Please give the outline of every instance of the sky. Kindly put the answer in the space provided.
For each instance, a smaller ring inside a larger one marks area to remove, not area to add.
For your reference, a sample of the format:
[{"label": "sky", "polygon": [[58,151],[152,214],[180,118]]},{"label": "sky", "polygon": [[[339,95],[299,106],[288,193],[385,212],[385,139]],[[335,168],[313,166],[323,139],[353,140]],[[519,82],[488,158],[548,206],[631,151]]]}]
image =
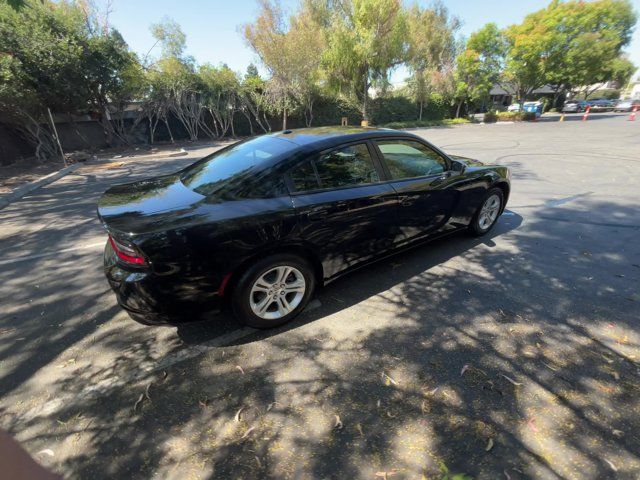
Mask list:
[{"label": "sky", "polygon": [[[226,64],[234,70],[244,72],[251,61],[259,66],[259,59],[246,44],[241,34],[241,26],[253,20],[258,14],[258,3],[254,0],[183,0],[179,2],[172,0],[113,0],[110,24],[118,29],[133,50],[144,56],[155,43],[148,27],[168,15],[180,24],[187,38],[187,54],[192,55],[198,63]],[[465,37],[489,22],[494,22],[501,28],[521,21],[527,14],[545,7],[551,0],[443,0],[444,5],[464,22],[460,32]],[[626,51],[635,64],[640,67],[640,22]],[[294,11],[298,0],[280,0],[285,10]],[[401,69],[392,75],[392,83],[401,82],[407,74]],[[632,0],[635,9],[640,16],[640,0]],[[422,0],[416,3],[426,5],[431,2]],[[159,47],[151,53],[159,55]],[[404,1],[408,6],[415,1]]]}]

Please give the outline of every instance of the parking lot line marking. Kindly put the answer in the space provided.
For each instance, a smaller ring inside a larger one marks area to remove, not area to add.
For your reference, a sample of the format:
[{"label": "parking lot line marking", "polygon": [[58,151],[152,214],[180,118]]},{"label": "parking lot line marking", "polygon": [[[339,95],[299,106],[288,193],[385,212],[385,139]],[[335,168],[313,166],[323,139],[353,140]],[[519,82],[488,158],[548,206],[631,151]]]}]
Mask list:
[{"label": "parking lot line marking", "polygon": [[53,252],[49,252],[32,255],[25,256],[2,260],[0,260],[0,265],[6,265],[15,263],[25,261],[33,260],[46,257],[58,255],[64,253],[70,252],[74,252],[80,250],[88,250],[93,249],[99,247],[104,247],[105,243],[104,239],[102,242],[77,246],[77,247],[61,249]]}]

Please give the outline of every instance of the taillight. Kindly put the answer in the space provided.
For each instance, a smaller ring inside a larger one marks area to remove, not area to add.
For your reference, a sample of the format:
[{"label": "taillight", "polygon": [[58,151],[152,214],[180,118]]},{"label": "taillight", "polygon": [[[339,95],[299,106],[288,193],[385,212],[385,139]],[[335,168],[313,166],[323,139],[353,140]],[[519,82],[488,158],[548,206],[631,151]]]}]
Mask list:
[{"label": "taillight", "polygon": [[115,253],[120,260],[125,263],[139,266],[143,266],[147,264],[146,260],[140,252],[132,245],[127,244],[114,238],[111,236],[109,236],[109,241]]}]

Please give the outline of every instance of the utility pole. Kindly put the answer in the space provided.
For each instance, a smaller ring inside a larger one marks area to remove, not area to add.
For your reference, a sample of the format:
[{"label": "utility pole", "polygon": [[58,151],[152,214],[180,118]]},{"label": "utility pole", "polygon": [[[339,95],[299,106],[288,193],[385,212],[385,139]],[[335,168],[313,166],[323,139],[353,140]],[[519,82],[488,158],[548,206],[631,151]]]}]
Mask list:
[{"label": "utility pole", "polygon": [[67,163],[65,155],[61,145],[56,127],[50,110],[51,109],[47,108],[48,113],[51,123],[55,138],[58,146],[65,166],[67,166]]}]

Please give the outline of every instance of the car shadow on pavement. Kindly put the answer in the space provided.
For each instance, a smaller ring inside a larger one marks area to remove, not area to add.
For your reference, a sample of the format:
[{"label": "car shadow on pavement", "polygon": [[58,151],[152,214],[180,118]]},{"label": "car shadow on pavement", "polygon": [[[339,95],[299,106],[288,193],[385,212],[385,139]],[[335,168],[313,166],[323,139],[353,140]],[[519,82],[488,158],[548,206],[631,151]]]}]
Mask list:
[{"label": "car shadow on pavement", "polygon": [[[473,239],[458,235],[418,247],[344,277],[319,293],[321,307],[305,312],[295,323],[216,348],[92,396],[86,396],[30,419],[17,418],[10,426],[33,451],[52,448],[56,470],[75,478],[394,478],[450,478],[459,472],[480,479],[580,479],[637,478],[640,471],[640,362],[638,279],[640,275],[639,217],[635,206],[581,197],[539,215],[506,215],[487,238]],[[156,351],[153,341],[136,343],[134,354],[120,351],[130,342],[119,329],[96,333],[96,343],[113,356],[108,362],[132,364]],[[88,367],[58,385],[59,392],[96,382],[95,370]],[[204,342],[207,338],[186,326],[179,329],[183,342]],[[213,322],[206,333],[211,340],[225,331]],[[593,224],[602,217],[611,220],[606,226]]]},{"label": "car shadow on pavement", "polygon": [[[478,245],[483,244],[490,247],[495,245],[492,239],[519,227],[523,218],[508,209],[489,234],[483,237],[472,237],[462,231],[427,243],[422,243],[372,264],[363,267],[340,278],[318,291],[315,299],[298,318],[281,327],[267,330],[257,330],[252,334],[235,341],[230,341],[229,345],[243,344],[261,340],[302,326],[306,324],[348,308],[413,277],[451,259]],[[200,344],[235,331],[242,328],[227,310],[210,319],[179,325],[176,330],[179,337],[187,345]]]}]

